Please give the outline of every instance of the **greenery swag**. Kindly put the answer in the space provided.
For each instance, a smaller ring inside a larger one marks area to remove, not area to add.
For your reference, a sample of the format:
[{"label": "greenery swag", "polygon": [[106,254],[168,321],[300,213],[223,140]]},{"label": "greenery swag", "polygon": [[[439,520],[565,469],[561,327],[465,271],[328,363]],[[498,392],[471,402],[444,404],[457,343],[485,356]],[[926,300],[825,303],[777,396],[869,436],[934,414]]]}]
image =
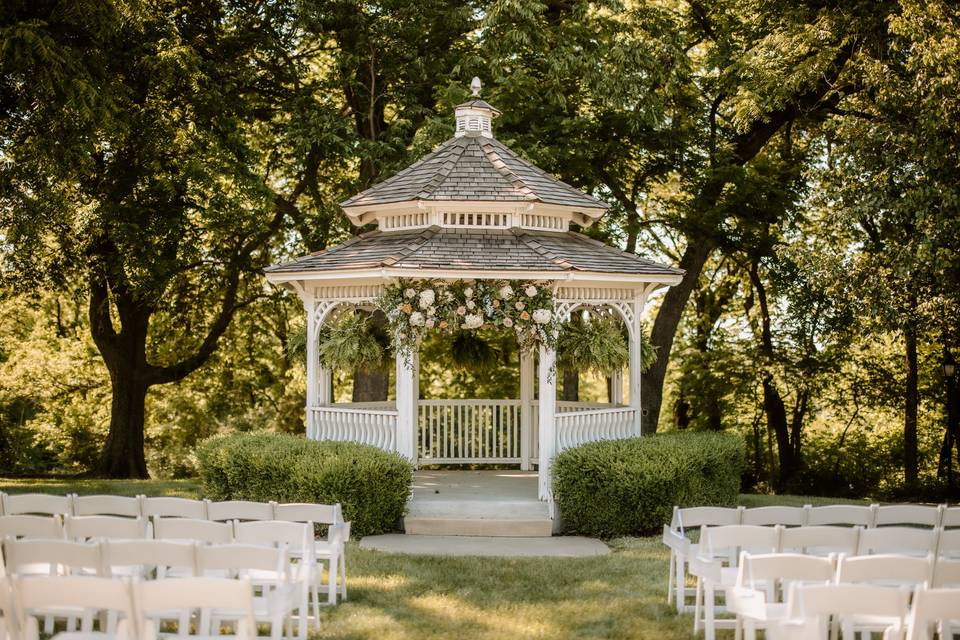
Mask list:
[{"label": "greenery swag", "polygon": [[425,280],[400,280],[387,286],[378,301],[378,306],[386,315],[396,348],[405,353],[410,354],[427,331],[436,330],[453,333],[491,328],[505,328],[515,332],[521,350],[527,351],[541,345],[556,346],[559,321],[554,311],[553,289],[539,282],[519,280],[463,281],[446,282]]}]

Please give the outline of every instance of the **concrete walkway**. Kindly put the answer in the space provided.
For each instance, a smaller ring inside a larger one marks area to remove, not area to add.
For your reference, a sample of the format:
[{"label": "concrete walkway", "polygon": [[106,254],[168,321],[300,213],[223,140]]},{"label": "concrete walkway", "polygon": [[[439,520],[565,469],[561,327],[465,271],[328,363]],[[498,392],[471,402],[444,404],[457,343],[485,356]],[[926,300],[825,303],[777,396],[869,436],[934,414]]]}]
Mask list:
[{"label": "concrete walkway", "polygon": [[382,552],[417,555],[528,557],[583,557],[610,554],[609,548],[599,540],[585,537],[567,536],[543,537],[495,537],[414,535],[388,534],[363,537],[360,543],[361,548],[378,550]]}]

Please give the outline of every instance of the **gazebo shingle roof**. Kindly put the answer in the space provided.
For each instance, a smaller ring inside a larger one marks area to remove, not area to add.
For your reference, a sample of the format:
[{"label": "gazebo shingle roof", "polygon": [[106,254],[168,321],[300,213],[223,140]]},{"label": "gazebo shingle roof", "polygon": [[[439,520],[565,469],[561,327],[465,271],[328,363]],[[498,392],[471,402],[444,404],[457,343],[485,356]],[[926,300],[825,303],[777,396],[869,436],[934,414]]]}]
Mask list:
[{"label": "gazebo shingle roof", "polygon": [[660,264],[620,250],[574,232],[535,232],[517,228],[497,230],[431,228],[392,232],[372,231],[325,250],[286,263],[267,267],[266,273],[320,272],[348,269],[378,268],[431,269],[552,272],[572,271],[644,275],[683,275],[682,270]]},{"label": "gazebo shingle roof", "polygon": [[411,166],[341,203],[343,207],[373,206],[399,202],[422,200],[435,201],[501,201],[540,202],[548,204],[580,207],[585,209],[606,210],[609,205],[563,182],[524,160],[494,138],[472,134],[452,138]]}]

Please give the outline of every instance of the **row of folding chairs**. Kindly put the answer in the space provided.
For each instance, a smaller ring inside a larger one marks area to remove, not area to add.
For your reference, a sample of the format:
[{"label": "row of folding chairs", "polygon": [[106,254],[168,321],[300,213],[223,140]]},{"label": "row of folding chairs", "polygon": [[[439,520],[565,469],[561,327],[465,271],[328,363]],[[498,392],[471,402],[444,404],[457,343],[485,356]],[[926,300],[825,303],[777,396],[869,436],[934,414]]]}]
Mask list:
[{"label": "row of folding chairs", "polygon": [[[867,529],[897,527],[944,529],[960,526],[960,507],[913,505],[832,505],[816,507],[806,505],[801,507],[776,506],[753,508],[736,507],[732,508],[714,507],[674,508],[670,524],[663,527],[663,541],[671,550],[667,595],[668,603],[675,602],[679,613],[688,610],[688,598],[694,593],[685,586],[689,560],[697,554],[697,545],[692,535],[704,526],[731,526],[735,525],[805,527],[862,527]],[[856,547],[841,546],[837,552],[857,553]]]},{"label": "row of folding chairs", "polygon": [[303,521],[308,519],[319,524],[333,525],[343,523],[342,509],[339,503],[331,505],[300,503],[259,502],[242,500],[224,501],[201,500],[177,497],[163,497],[100,495],[81,496],[76,494],[60,495],[35,493],[19,494],[8,494],[0,492],[0,515],[66,515],[79,516],[106,515],[135,518],[168,517],[179,517],[219,521],[236,520],[280,520]]},{"label": "row of folding chairs", "polygon": [[960,563],[960,530],[924,529],[905,527],[891,527],[879,529],[867,529],[860,527],[815,526],[788,528],[778,525],[772,527],[752,525],[728,525],[716,527],[703,527],[696,555],[689,560],[689,572],[696,578],[694,616],[694,631],[704,628],[707,640],[713,640],[717,607],[715,598],[736,583],[739,573],[738,560],[743,552],[754,554],[776,554],[785,553],[822,559],[836,555],[854,555],[859,558],[890,557],[929,562],[930,570],[926,576],[927,582],[933,579],[933,562]]},{"label": "row of folding chairs", "polygon": [[[740,559],[736,584],[727,589],[726,598],[729,611],[735,614],[735,636],[755,640],[758,628],[771,638],[793,639],[836,638],[841,630],[844,638],[868,637],[879,632],[886,638],[906,636],[912,640],[928,639],[933,629],[944,639],[952,639],[960,614],[960,561],[934,561],[933,555],[923,558],[889,555],[855,557],[835,556],[823,557],[788,554],[743,555]],[[713,630],[708,629],[705,635],[712,638]]]},{"label": "row of folding chairs", "polygon": [[[284,626],[284,610],[290,605],[281,587],[264,589],[262,580],[243,575],[237,578],[191,577],[151,581],[135,579],[74,576],[44,577],[12,577],[0,580],[0,638],[15,640],[39,640],[41,620],[55,619],[57,632],[51,638],[98,638],[122,640],[156,640],[161,637],[188,640],[216,637],[224,626],[229,626],[237,640],[254,640],[257,636],[257,624],[270,624],[272,638],[280,638],[278,631]],[[258,552],[270,551],[260,548]]]}]

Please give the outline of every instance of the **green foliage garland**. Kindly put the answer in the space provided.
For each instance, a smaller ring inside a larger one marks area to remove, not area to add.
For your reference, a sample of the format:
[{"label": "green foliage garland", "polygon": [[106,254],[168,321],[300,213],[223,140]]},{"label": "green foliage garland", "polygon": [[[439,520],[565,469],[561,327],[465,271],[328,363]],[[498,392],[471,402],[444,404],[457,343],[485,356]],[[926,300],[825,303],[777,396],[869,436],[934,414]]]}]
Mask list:
[{"label": "green foliage garland", "polygon": [[386,315],[396,348],[407,354],[411,353],[425,333],[431,330],[451,332],[480,330],[485,328],[500,327],[513,330],[521,349],[526,351],[541,345],[556,346],[559,322],[554,311],[553,290],[542,283],[522,280],[460,281],[449,282],[422,280],[400,280],[386,287],[377,304]]}]

